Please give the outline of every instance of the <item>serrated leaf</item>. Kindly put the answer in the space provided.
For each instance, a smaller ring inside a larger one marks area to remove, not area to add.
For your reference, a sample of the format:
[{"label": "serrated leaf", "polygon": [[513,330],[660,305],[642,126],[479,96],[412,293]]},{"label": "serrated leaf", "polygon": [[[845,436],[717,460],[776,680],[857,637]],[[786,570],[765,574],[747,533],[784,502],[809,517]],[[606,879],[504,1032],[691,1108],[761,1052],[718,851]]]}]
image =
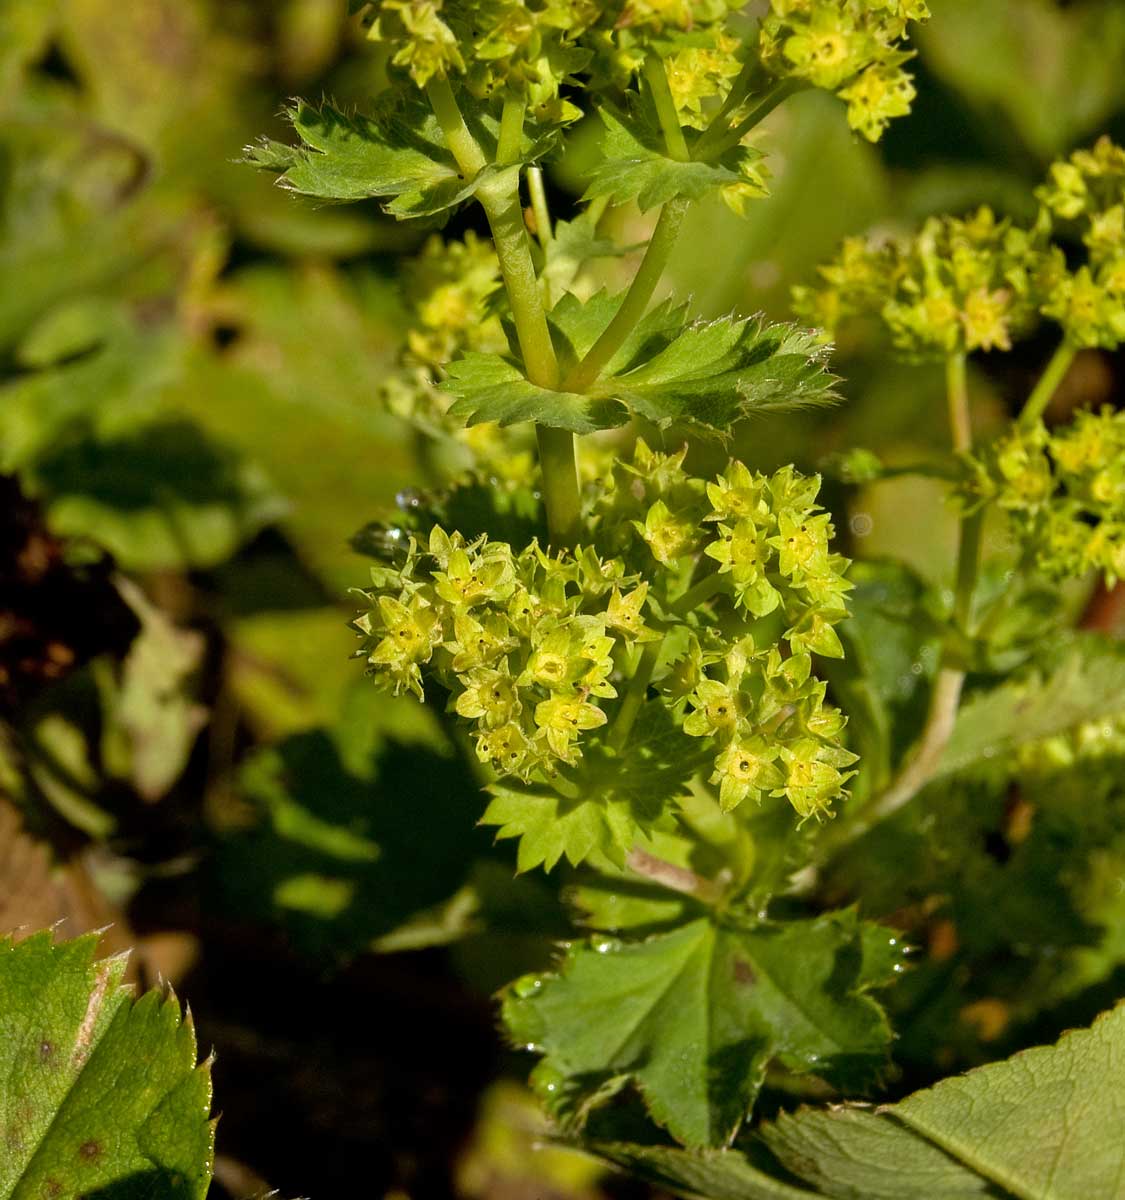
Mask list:
[{"label": "serrated leaf", "polygon": [[774,1123],[762,1126],[758,1132],[780,1163],[826,1196],[847,1200],[914,1200],[915,1196],[932,1200],[970,1200],[974,1197],[1004,1196],[986,1180],[945,1153],[942,1149],[915,1135],[878,1111],[850,1107],[833,1110],[801,1109],[796,1115],[781,1114]]},{"label": "serrated leaf", "polygon": [[715,1155],[704,1156],[669,1146],[649,1146],[617,1142],[595,1142],[585,1144],[589,1150],[643,1179],[686,1197],[728,1200],[816,1200],[818,1194],[786,1183],[757,1168],[742,1154],[730,1151]]},{"label": "serrated leaf", "polygon": [[1004,1188],[1028,1200],[1085,1200],[1090,1196],[1119,1195],[1125,1184],[1125,1007],[1121,1006],[1099,1018],[1091,1028],[1066,1033],[1054,1047],[1035,1047],[1006,1060],[942,1082],[891,1107],[888,1111],[915,1131]]},{"label": "serrated leaf", "polygon": [[879,1006],[864,993],[862,927],[853,910],[807,920],[740,927],[701,920],[641,942],[596,941],[571,947],[559,973],[519,983],[504,998],[504,1019],[515,1044],[532,1045],[546,1056],[536,1075],[565,1100],[560,1116],[574,1119],[612,1079],[629,1078],[636,1084],[655,1120],[692,1148],[728,1144],[752,1106],[768,1061],[776,1059],[788,1069],[856,1083],[883,1063],[891,1033]]},{"label": "serrated leaf", "polygon": [[[450,365],[443,389],[457,397],[450,411],[472,423],[491,419],[502,424],[530,420],[580,433],[619,426],[633,413],[662,427],[682,426],[704,434],[726,436],[735,423],[757,412],[788,410],[835,402],[835,378],[825,369],[825,350],[809,332],[787,324],[772,325],[757,317],[688,322],[684,307],[664,301],[640,321],[584,395],[532,385],[515,362],[497,355],[471,353]],[[618,310],[620,299],[600,292],[585,302],[568,293],[548,316],[563,375],[587,353]]]},{"label": "serrated leaf", "polygon": [[970,695],[962,704],[957,721],[939,767],[938,775],[953,774],[990,759],[1001,760],[1022,745],[1075,730],[1089,721],[1125,714],[1125,647],[1097,634],[1078,634],[1051,648],[1039,666],[997,687]]},{"label": "serrated leaf", "polygon": [[588,396],[544,388],[531,382],[514,362],[498,355],[470,352],[449,365],[441,388],[457,398],[448,411],[470,424],[488,421],[506,425],[522,421],[530,421],[583,434],[621,425],[627,420],[627,413],[618,405],[593,401]]},{"label": "serrated leaf", "polygon": [[517,856],[518,869],[523,872],[541,865],[549,871],[564,857],[574,866],[599,854],[620,865],[634,845],[656,829],[671,824],[670,802],[674,800],[703,760],[698,742],[676,729],[664,705],[650,701],[640,712],[625,752],[620,756],[599,743],[590,744],[576,769],[568,773],[568,790],[573,790],[574,798],[566,797],[546,783],[523,785],[493,784],[490,789],[492,798],[480,824],[498,827],[497,838],[520,838]]},{"label": "serrated leaf", "polygon": [[661,132],[646,121],[641,108],[625,117],[606,104],[598,111],[604,127],[600,158],[593,170],[584,197],[588,200],[604,196],[617,205],[635,201],[642,212],[677,198],[698,200],[725,186],[748,182],[737,168],[742,161],[752,162],[761,156],[757,152],[738,147],[719,162],[681,161],[668,157],[663,151],[664,144]]},{"label": "serrated leaf", "polygon": [[836,398],[832,389],[835,379],[825,371],[825,352],[810,332],[791,325],[769,325],[761,317],[727,318],[690,324],[663,350],[611,379],[597,382],[590,395],[610,394],[635,413],[664,428],[674,424],[686,424],[702,432],[725,436],[736,422],[756,412],[787,410],[831,403]]},{"label": "serrated leaf", "polygon": [[76,1195],[158,1196],[176,1200],[202,1200],[210,1181],[213,1138],[208,1067],[196,1065],[196,1044],[190,1020],[183,1020],[177,1000],[151,991],[134,1004],[120,983],[125,964],[123,957],[95,963],[96,934],[55,945],[49,933],[39,933],[18,944],[0,939],[0,1078],[0,1127],[4,1132],[5,1155],[0,1159],[0,1200],[28,1200]]},{"label": "serrated leaf", "polygon": [[[383,200],[386,211],[400,219],[432,216],[451,209],[474,195],[482,184],[518,171],[520,165],[488,166],[471,179],[466,179],[446,146],[439,123],[428,106],[419,100],[380,105],[373,115],[346,114],[329,104],[315,106],[301,101],[286,114],[302,144],[295,147],[267,139],[247,148],[247,162],[278,174],[281,186],[308,196],[330,201],[350,201],[372,198]],[[546,145],[532,146],[529,159],[545,152]]]}]

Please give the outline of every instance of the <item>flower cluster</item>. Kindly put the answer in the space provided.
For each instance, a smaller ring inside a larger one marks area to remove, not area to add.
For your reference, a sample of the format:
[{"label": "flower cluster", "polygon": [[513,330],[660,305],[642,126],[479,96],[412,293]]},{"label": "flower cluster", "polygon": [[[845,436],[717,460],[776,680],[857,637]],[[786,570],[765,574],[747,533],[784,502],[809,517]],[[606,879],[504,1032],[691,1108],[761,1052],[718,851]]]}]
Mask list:
[{"label": "flower cluster", "polygon": [[1110,584],[1125,576],[1125,414],[1107,408],[1099,413],[1080,412],[1070,427],[1050,433],[1041,423],[1030,428],[1014,427],[983,453],[967,460],[968,473],[960,491],[963,503],[970,508],[992,502],[1008,514],[1041,572],[1059,579],[1098,569]]},{"label": "flower cluster", "polygon": [[442,367],[457,354],[466,350],[489,352],[506,350],[507,342],[498,317],[488,314],[489,302],[500,287],[499,263],[492,245],[469,230],[462,241],[447,240],[435,235],[428,239],[420,254],[408,262],[405,269],[405,299],[415,322],[406,335],[410,359],[433,369]]},{"label": "flower cluster", "polygon": [[736,462],[711,482],[687,475],[682,454],[659,454],[639,441],[632,463],[617,464],[592,509],[595,546],[552,555],[534,542],[522,551],[482,538],[470,544],[435,525],[424,548],[412,539],[401,563],[374,568],[367,610],[355,623],[364,639],[362,654],[381,686],[422,696],[425,676],[449,690],[451,709],[471,723],[478,756],[501,775],[528,780],[574,766],[582,755],[582,738],[610,722],[620,690],[647,659],[653,685],[686,734],[711,740],[715,748],[714,775],[724,809],[765,795],[786,796],[802,818],[821,812],[840,794],[855,756],[839,745],[845,719],[825,702],[825,685],[812,673],[812,654],[842,654],[834,626],[846,616],[845,560],[829,551],[832,524],[815,503],[820,482],[786,467],[766,477]]},{"label": "flower cluster", "polygon": [[607,723],[600,702],[618,695],[611,678],[615,650],[654,636],[643,621],[646,586],[590,551],[549,555],[534,542],[518,555],[508,544],[481,538],[470,544],[435,525],[423,550],[412,540],[403,566],[373,569],[372,607],[355,623],[365,639],[363,653],[377,680],[397,693],[407,689],[422,698],[423,668],[451,692],[454,712],[473,722],[478,756],[504,774],[521,778],[577,761],[580,735]]},{"label": "flower cluster", "polygon": [[[912,238],[846,239],[836,260],[820,269],[821,283],[793,290],[794,309],[806,319],[832,333],[851,316],[878,315],[897,349],[909,357],[941,356],[978,350],[1007,350],[1043,316],[1059,324],[1072,346],[1113,349],[1125,340],[1125,151],[1103,137],[1094,148],[1052,165],[1047,183],[1036,191],[1042,208],[1030,227],[998,219],[985,207],[968,218],[931,217]],[[1088,260],[1071,268],[1062,247],[1052,238],[1057,230],[1065,234],[1068,223],[1077,223]]]},{"label": "flower cluster", "polygon": [[1036,193],[1045,210],[1059,223],[1078,223],[1089,260],[1072,272],[1062,272],[1042,311],[1065,328],[1070,339],[1078,346],[1114,349],[1125,339],[1125,151],[1103,136],[1091,150],[1077,151],[1069,160],[1053,164],[1047,181]]},{"label": "flower cluster", "polygon": [[872,141],[877,141],[891,119],[907,114],[916,92],[911,79],[902,66],[913,55],[902,46],[909,22],[927,20],[929,13],[925,0],[771,0],[770,11],[761,25],[760,46],[762,61],[776,76],[791,77],[837,93],[847,103],[849,125]]},{"label": "flower cluster", "polygon": [[794,309],[803,317],[832,332],[848,317],[878,313],[898,350],[908,357],[930,357],[977,350],[1010,349],[1013,339],[1032,327],[1048,294],[1051,280],[1066,272],[1060,251],[1048,252],[1045,235],[997,219],[986,206],[964,219],[937,217],[928,219],[915,237],[877,241],[849,238],[835,261],[819,270],[824,283],[817,288],[801,287],[794,290]]},{"label": "flower cluster", "polygon": [[575,120],[582,112],[566,95],[562,85],[575,82],[594,90],[628,88],[649,55],[664,61],[673,99],[683,124],[702,129],[708,124],[708,104],[726,97],[733,81],[755,55],[773,78],[789,78],[837,92],[847,104],[850,124],[874,142],[891,119],[908,113],[915,89],[902,66],[911,55],[902,47],[908,24],[929,16],[924,0],[772,0],[755,45],[747,47],[729,26],[731,16],[743,8],[743,0],[479,0],[385,0],[367,8],[370,37],[386,46],[392,70],[403,72],[421,88],[435,78],[457,77],[478,98],[503,90],[526,97],[530,114],[540,123],[557,124]]}]

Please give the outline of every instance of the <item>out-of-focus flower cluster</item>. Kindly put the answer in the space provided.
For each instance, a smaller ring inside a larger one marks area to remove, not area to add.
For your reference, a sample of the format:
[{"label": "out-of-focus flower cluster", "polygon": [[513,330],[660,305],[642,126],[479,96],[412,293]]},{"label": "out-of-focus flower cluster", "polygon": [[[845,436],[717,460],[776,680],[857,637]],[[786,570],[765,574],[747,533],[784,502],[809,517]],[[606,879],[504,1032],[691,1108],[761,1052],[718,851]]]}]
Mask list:
[{"label": "out-of-focus flower cluster", "polygon": [[1050,433],[1041,423],[1029,428],[1015,426],[978,456],[966,459],[967,474],[959,492],[964,505],[970,509],[991,503],[1006,512],[1039,570],[1053,578],[1077,576],[1096,569],[1112,584],[1125,576],[1125,414],[1107,408],[1099,413],[1081,412],[1067,428]]},{"label": "out-of-focus flower cluster", "polygon": [[855,757],[839,744],[845,718],[825,702],[825,685],[812,674],[812,654],[842,654],[834,626],[846,616],[845,560],[829,551],[832,524],[815,503],[820,481],[787,468],[765,477],[736,462],[714,481],[689,476],[682,468],[683,454],[658,455],[639,442],[632,464],[618,465],[593,504],[594,546],[555,555],[533,543],[521,551],[482,538],[470,544],[436,526],[424,547],[412,540],[399,563],[375,568],[366,612],[358,619],[365,657],[377,684],[421,696],[426,675],[450,691],[452,710],[471,723],[478,755],[502,777],[547,778],[579,762],[584,737],[607,725],[649,642],[659,650],[653,684],[686,734],[711,740],[715,748],[714,775],[723,807],[783,794],[803,818],[822,812],[840,795]]},{"label": "out-of-focus flower cluster", "polygon": [[501,353],[509,348],[500,319],[489,307],[500,286],[499,264],[492,245],[469,230],[462,241],[448,241],[434,234],[405,269],[403,298],[411,318],[401,368],[384,381],[381,400],[389,411],[415,425],[428,436],[455,440],[468,450],[475,471],[506,485],[530,486],[534,475],[533,438],[529,431],[500,430],[494,423],[483,422],[469,427],[447,415],[451,399],[437,387],[445,365],[463,352]]},{"label": "out-of-focus flower cluster", "polygon": [[778,77],[791,77],[834,92],[847,103],[849,125],[872,141],[877,141],[891,119],[908,114],[915,92],[911,78],[902,66],[912,55],[903,45],[909,22],[926,20],[930,14],[925,0],[771,0],[770,11],[761,26],[760,50],[763,63]]},{"label": "out-of-focus flower cluster", "polygon": [[928,219],[914,237],[882,240],[847,238],[836,261],[819,268],[823,282],[815,287],[799,287],[794,290],[794,309],[804,318],[832,333],[851,316],[879,315],[897,349],[911,358],[938,357],[977,350],[1010,349],[1013,339],[1030,330],[1048,296],[1051,280],[1066,272],[1061,252],[1049,247],[1045,235],[998,219],[984,206],[969,218],[936,217]]},{"label": "out-of-focus flower cluster", "polygon": [[1089,259],[1073,273],[1064,273],[1058,280],[1042,311],[1063,326],[1076,346],[1115,349],[1125,338],[1125,150],[1103,136],[1091,150],[1082,150],[1051,167],[1047,183],[1037,190],[1038,199],[1057,224],[1077,226]]},{"label": "out-of-focus flower cluster", "polygon": [[[982,350],[1006,350],[1043,317],[1058,323],[1073,346],[1113,349],[1125,340],[1125,152],[1104,137],[1094,148],[1052,165],[1047,183],[1036,192],[1041,205],[1037,220],[1028,228],[996,217],[985,207],[968,218],[931,217],[913,237],[846,240],[836,260],[820,269],[821,283],[794,290],[794,308],[802,317],[832,333],[849,317],[878,315],[898,350],[915,359]],[[1075,228],[1087,250],[1087,261],[1071,269],[1056,235],[1066,236]]]}]

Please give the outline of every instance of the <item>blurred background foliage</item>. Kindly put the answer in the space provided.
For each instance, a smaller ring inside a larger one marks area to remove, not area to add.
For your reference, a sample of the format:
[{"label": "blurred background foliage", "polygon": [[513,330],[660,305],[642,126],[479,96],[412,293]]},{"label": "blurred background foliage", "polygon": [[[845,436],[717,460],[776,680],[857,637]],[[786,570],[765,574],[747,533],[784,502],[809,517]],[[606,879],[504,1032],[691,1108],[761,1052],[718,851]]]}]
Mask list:
[{"label": "blurred background foliage", "polygon": [[[192,1001],[202,1043],[217,1046],[216,1089],[223,1112],[217,1194],[333,1195],[362,1177],[371,1196],[586,1198],[649,1194],[563,1152],[533,1152],[541,1127],[493,1030],[490,990],[552,956],[542,931],[568,929],[555,890],[539,879],[513,879],[510,855],[470,829],[479,810],[470,764],[432,712],[371,692],[354,662],[347,588],[366,581],[348,537],[435,471],[416,431],[379,401],[406,334],[401,268],[429,231],[383,218],[372,204],[320,208],[294,199],[236,160],[259,134],[285,137],[277,112],[291,94],[360,103],[378,83],[378,64],[337,0],[0,0],[0,878],[3,930],[67,920],[67,933],[110,925],[110,945],[136,944],[135,973],[172,980]],[[933,0],[933,20],[918,38],[916,110],[874,147],[850,135],[833,98],[810,91],[775,113],[762,136],[773,174],[772,194],[744,223],[716,204],[693,212],[666,282],[708,315],[734,309],[788,316],[788,295],[848,233],[912,226],[925,215],[982,204],[1025,217],[1047,163],[1102,132],[1125,136],[1125,7],[1113,0]],[[952,1069],[1003,1053],[1014,993],[1028,985],[1013,945],[1023,938],[1090,947],[1073,965],[1059,1002],[1111,984],[1125,949],[1092,936],[1090,918],[1120,910],[1113,853],[1083,886],[1087,910],[1005,910],[1004,896],[1030,896],[1077,842],[1089,838],[1047,777],[1048,832],[1015,852],[1026,886],[1013,891],[1008,851],[964,845],[951,810],[974,803],[962,788],[947,806],[946,862],[963,864],[958,903],[928,925],[928,962],[899,989],[905,1070]],[[854,631],[890,681],[903,745],[917,727],[919,688],[933,662],[925,631],[893,624],[896,590],[947,585],[954,524],[935,481],[910,477],[837,496],[844,549],[859,559],[900,558],[919,578],[869,568],[856,598],[877,597],[870,623]],[[735,451],[751,464],[811,466],[843,447],[868,446],[893,465],[933,454],[946,439],[939,372],[893,364],[861,329],[837,350],[846,403],[827,415],[760,419],[743,427]],[[1035,340],[972,373],[974,416],[983,431],[1014,410],[1050,349]],[[888,840],[879,884],[862,897],[874,915],[931,902],[929,843],[917,833],[917,860]],[[1060,412],[1118,395],[1121,363],[1084,351],[1055,404]],[[547,182],[557,216],[574,214],[591,131],[581,129]],[[607,218],[625,244],[644,240],[645,217],[618,209]],[[1120,804],[1112,762],[1094,789],[1099,814]],[[958,925],[960,913],[992,912],[1001,928]],[[600,264],[605,281],[628,277],[629,257]],[[993,824],[1010,832],[1014,812],[1000,800]],[[450,233],[481,228],[472,215],[456,217]]]}]

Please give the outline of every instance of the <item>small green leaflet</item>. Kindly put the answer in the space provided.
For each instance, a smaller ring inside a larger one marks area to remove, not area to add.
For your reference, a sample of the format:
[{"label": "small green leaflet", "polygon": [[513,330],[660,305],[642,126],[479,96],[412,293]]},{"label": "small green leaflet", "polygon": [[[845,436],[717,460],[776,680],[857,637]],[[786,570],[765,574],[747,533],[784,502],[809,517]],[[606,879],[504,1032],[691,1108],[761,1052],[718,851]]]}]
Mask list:
[{"label": "small green leaflet", "polygon": [[675,199],[699,200],[720,188],[734,184],[748,184],[761,196],[768,194],[763,181],[753,168],[762,154],[747,147],[738,146],[729,151],[717,162],[679,161],[665,155],[662,133],[647,120],[644,108],[639,105],[625,117],[606,104],[598,111],[604,127],[600,158],[593,170],[584,197],[588,200],[603,196],[616,205],[635,201],[642,212]]},{"label": "small green leaflet", "polygon": [[[760,317],[688,321],[684,307],[667,302],[658,305],[638,324],[585,395],[548,389],[532,384],[514,362],[498,355],[470,354],[451,364],[443,389],[457,397],[450,411],[471,423],[494,420],[502,424],[529,420],[582,434],[621,425],[632,413],[665,428],[673,425],[690,427],[696,433],[725,437],[736,422],[756,412],[786,410],[835,402],[835,377],[826,371],[826,349],[810,332],[787,324],[769,325]],[[563,375],[585,356],[617,311],[621,298],[600,292],[586,302],[566,294],[548,316]]]},{"label": "small green leaflet", "polygon": [[190,1019],[183,1019],[178,1002],[153,990],[133,1004],[121,982],[125,966],[123,957],[94,962],[97,934],[55,945],[46,931],[15,945],[10,938],[0,940],[0,1127],[4,1131],[5,1151],[0,1160],[0,1200],[35,1200],[55,1196],[166,1197],[170,1200],[202,1200],[210,1184],[214,1127],[209,1119],[211,1087],[208,1063],[196,1066],[196,1044]]},{"label": "small green leaflet", "polygon": [[671,805],[705,757],[697,741],[678,730],[664,705],[652,700],[640,711],[624,755],[618,755],[597,742],[586,748],[577,768],[568,777],[578,796],[570,800],[545,783],[525,785],[492,784],[492,799],[480,823],[499,827],[498,838],[520,838],[516,862],[521,873],[540,865],[549,871],[564,857],[574,865],[599,855],[620,866],[634,845],[655,830],[673,828]]},{"label": "small green leaflet", "polygon": [[585,209],[572,221],[560,221],[555,224],[552,235],[543,252],[543,263],[540,278],[550,300],[564,295],[587,263],[601,258],[620,257],[632,248],[620,246],[611,239],[598,235],[596,215],[591,209]]},{"label": "small green leaflet", "polygon": [[753,1104],[768,1062],[775,1059],[787,1068],[862,1087],[884,1064],[891,1033],[881,1008],[864,992],[882,979],[884,960],[874,967],[862,925],[852,909],[809,920],[741,926],[702,919],[638,943],[603,939],[571,946],[558,974],[521,979],[506,994],[502,1013],[514,1044],[530,1046],[546,1056],[534,1076],[548,1106],[566,1123],[580,1125],[584,1110],[624,1079],[634,1081],[654,1119],[680,1141],[693,1148],[728,1145]]},{"label": "small green leaflet", "polygon": [[[400,219],[431,216],[447,211],[473,196],[482,184],[505,174],[515,175],[521,166],[547,152],[550,140],[542,139],[530,145],[522,162],[502,167],[489,166],[468,180],[461,174],[433,113],[421,100],[378,103],[372,115],[346,114],[329,104],[316,106],[300,101],[286,114],[303,144],[293,147],[267,138],[246,148],[246,161],[278,175],[281,186],[308,196],[330,201],[351,201],[374,198],[385,201],[385,211]],[[482,134],[488,135],[495,123],[481,119]]]},{"label": "small green leaflet", "polygon": [[[1087,1029],[1068,1032],[1055,1046],[1039,1047],[941,1082],[898,1103],[875,1109],[851,1105],[786,1113],[760,1127],[742,1151],[727,1151],[704,1158],[672,1147],[588,1142],[586,1148],[680,1194],[708,1200],[798,1200],[802,1197],[855,1200],[972,1200],[976,1197],[1015,1197],[1019,1200],[1076,1200],[1120,1196],[1125,1182],[1125,1006],[1117,1006]],[[787,1173],[785,1182],[775,1176],[779,1166]]]}]

